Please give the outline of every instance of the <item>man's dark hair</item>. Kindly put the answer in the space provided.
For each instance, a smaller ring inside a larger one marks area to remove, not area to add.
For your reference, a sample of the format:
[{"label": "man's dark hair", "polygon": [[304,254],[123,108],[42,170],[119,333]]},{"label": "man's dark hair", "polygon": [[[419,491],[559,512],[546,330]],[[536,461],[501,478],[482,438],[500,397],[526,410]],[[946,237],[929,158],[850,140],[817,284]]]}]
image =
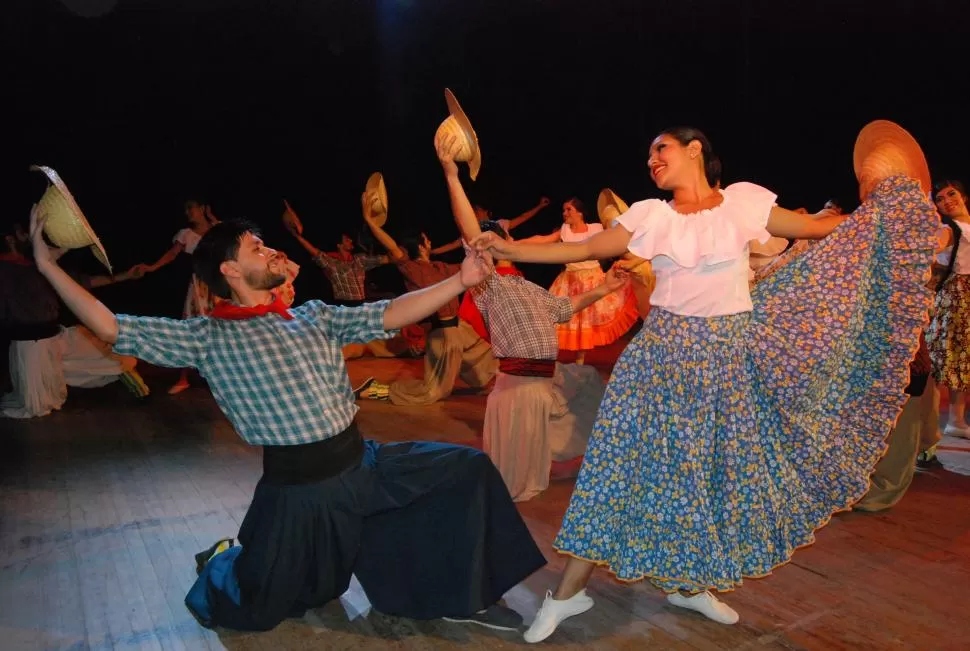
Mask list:
[{"label": "man's dark hair", "polygon": [[406,254],[410,260],[418,260],[420,256],[419,248],[422,241],[421,236],[410,235],[401,239],[400,243],[400,247]]},{"label": "man's dark hair", "polygon": [[220,298],[227,299],[231,297],[231,290],[220,269],[223,262],[237,259],[242,238],[248,233],[260,237],[260,231],[253,223],[243,220],[229,220],[213,225],[201,239],[192,256],[195,274],[207,285],[212,293]]}]

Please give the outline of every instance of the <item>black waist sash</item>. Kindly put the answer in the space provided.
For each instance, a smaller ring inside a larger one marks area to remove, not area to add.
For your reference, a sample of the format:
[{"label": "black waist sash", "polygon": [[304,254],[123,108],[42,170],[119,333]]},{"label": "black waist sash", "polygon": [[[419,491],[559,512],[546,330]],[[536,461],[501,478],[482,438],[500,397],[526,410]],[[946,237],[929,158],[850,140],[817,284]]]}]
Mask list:
[{"label": "black waist sash", "polygon": [[458,326],[458,316],[443,319],[439,318],[437,314],[432,316],[430,321],[432,329],[449,328]]},{"label": "black waist sash", "polygon": [[287,446],[263,446],[263,480],[276,484],[301,484],[321,481],[337,475],[358,463],[363,455],[364,445],[356,423],[352,422],[350,426],[339,434],[330,438],[307,444]]}]

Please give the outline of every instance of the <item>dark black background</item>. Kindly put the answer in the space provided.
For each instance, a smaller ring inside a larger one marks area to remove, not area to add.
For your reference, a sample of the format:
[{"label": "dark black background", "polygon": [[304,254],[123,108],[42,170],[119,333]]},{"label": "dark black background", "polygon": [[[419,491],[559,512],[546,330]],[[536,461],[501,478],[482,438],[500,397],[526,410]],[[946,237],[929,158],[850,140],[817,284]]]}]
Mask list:
[{"label": "dark black background", "polygon": [[[26,171],[30,163],[51,165],[62,175],[103,241],[116,268],[158,258],[184,223],[180,205],[190,195],[210,202],[220,218],[247,217],[264,226],[268,240],[305,265],[296,286],[301,299],[327,294],[322,275],[279,226],[284,196],[302,216],[308,239],[328,249],[340,233],[360,230],[359,196],[369,172],[383,171],[392,203],[388,228],[395,236],[424,229],[437,244],[456,236],[431,139],[446,112],[442,91],[452,87],[478,132],[484,156],[483,171],[469,193],[500,216],[513,217],[547,194],[555,203],[515,235],[552,231],[559,222],[559,204],[574,194],[592,205],[600,188],[610,186],[629,202],[659,194],[646,175],[644,150],[657,130],[676,124],[696,125],[707,133],[724,162],[725,181],[749,180],[775,190],[782,205],[817,210],[830,195],[854,200],[851,152],[856,133],[870,119],[893,119],[911,131],[923,145],[934,174],[966,177],[967,22],[960,2],[689,0],[343,1],[321,0],[6,0],[2,7],[3,220],[24,219],[45,186],[42,176]],[[177,266],[142,281],[103,290],[119,309],[178,314],[187,278],[188,255]],[[546,285],[558,269],[529,267],[530,276]],[[87,251],[70,254],[93,271]]]}]

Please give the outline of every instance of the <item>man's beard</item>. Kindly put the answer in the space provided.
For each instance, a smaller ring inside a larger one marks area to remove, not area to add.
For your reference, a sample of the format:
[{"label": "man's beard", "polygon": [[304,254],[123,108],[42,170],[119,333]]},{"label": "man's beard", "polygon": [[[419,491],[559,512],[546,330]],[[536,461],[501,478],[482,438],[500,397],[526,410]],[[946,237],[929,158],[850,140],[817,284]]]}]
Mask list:
[{"label": "man's beard", "polygon": [[271,272],[268,268],[258,273],[253,272],[246,275],[246,282],[253,290],[270,290],[278,287],[285,283],[286,279],[285,275]]}]

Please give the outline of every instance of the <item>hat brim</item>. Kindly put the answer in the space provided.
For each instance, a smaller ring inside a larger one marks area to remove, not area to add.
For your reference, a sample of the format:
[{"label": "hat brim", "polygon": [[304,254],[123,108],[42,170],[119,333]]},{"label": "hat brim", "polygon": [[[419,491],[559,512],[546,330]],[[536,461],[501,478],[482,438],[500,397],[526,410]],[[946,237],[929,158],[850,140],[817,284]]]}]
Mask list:
[{"label": "hat brim", "polygon": [[628,210],[629,206],[609,188],[604,188],[599,194],[597,201],[597,211],[598,217],[602,225],[607,229],[611,228],[616,217],[605,214],[607,208],[614,207],[620,216]]},{"label": "hat brim", "polygon": [[471,145],[472,153],[471,159],[468,162],[470,179],[475,180],[480,170],[482,161],[481,152],[477,136],[472,126],[470,121],[458,102],[451,90],[446,88],[445,91],[445,97],[449,112],[458,122]]},{"label": "hat brim", "polygon": [[375,223],[382,227],[386,223],[388,212],[389,203],[386,188],[382,174],[379,171],[371,174],[367,180],[365,187],[365,192],[369,193],[376,192],[380,206],[380,211],[375,218]]},{"label": "hat brim", "polygon": [[[931,177],[925,156],[919,144],[911,134],[896,123],[886,120],[876,120],[866,125],[860,132],[856,140],[853,153],[853,165],[855,176],[861,185],[873,186],[884,178],[895,175],[905,175],[918,181],[926,194],[931,192]],[[865,189],[860,186],[860,192],[865,193]]]},{"label": "hat brim", "polygon": [[60,195],[67,207],[67,222],[57,220],[58,215],[50,216],[45,226],[45,233],[54,245],[61,248],[74,249],[89,246],[97,259],[108,269],[109,273],[113,273],[107,254],[100,240],[84,215],[70,191],[56,171],[46,166],[31,165],[29,170],[42,172]]}]

